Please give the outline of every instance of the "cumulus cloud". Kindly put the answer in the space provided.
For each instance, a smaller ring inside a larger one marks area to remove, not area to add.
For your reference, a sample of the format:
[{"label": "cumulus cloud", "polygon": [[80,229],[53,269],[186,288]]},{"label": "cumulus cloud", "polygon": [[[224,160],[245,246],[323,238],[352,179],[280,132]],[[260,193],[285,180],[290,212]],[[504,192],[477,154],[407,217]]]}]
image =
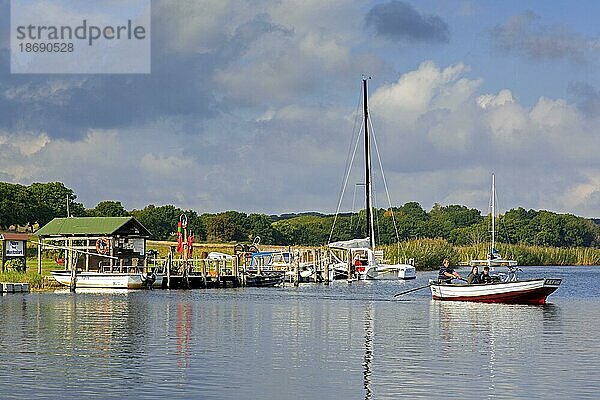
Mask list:
[{"label": "cumulus cloud", "polygon": [[566,26],[556,24],[552,25],[547,25],[540,23],[540,17],[530,10],[521,14],[510,17],[504,24],[496,26],[490,30],[491,38],[498,48],[534,59],[565,59],[582,62],[597,58],[600,47],[600,39],[593,37],[587,37]]},{"label": "cumulus cloud", "polygon": [[[202,212],[232,209],[270,213],[311,210],[330,212],[335,209],[347,151],[351,145],[356,109],[360,120],[360,75],[366,71],[372,72],[370,103],[374,129],[394,204],[417,200],[428,208],[435,202],[456,202],[487,209],[490,172],[495,171],[503,209],[520,206],[595,215],[600,191],[600,166],[594,150],[600,147],[599,92],[587,83],[572,83],[569,99],[540,97],[531,104],[521,103],[513,86],[484,91],[483,77],[474,74],[466,63],[440,64],[431,60],[398,74],[381,53],[373,50],[364,34],[365,5],[358,2],[310,0],[302,5],[296,0],[242,2],[228,0],[216,2],[157,2],[153,16],[153,73],[148,76],[36,76],[8,75],[7,58],[1,57],[0,84],[0,175],[5,181],[22,182],[61,180],[74,189],[89,207],[104,199],[118,199],[131,208],[154,204],[174,204]],[[442,19],[436,35],[420,39],[420,30],[379,35],[391,40],[440,42],[450,32]],[[401,2],[382,4],[394,8],[392,16],[416,14],[421,28],[437,18],[424,15]],[[364,181],[362,168],[354,167],[350,185]],[[376,170],[376,198],[386,199]],[[382,20],[373,19],[370,27],[376,30]],[[384,18],[375,6],[371,15]]]},{"label": "cumulus cloud", "polygon": [[414,42],[437,43],[449,43],[450,33],[448,25],[441,17],[433,15],[425,15],[420,13],[411,5],[402,1],[393,0],[389,2],[376,5],[371,8],[365,17],[365,22],[366,26],[373,29],[377,35],[395,42]]},{"label": "cumulus cloud", "polygon": [[[307,210],[332,211],[336,205],[346,154],[351,141],[354,117],[352,105],[305,105],[295,103],[251,111],[248,118],[225,114],[205,119],[180,116],[152,120],[139,126],[106,130],[92,129],[79,139],[52,138],[43,133],[1,132],[0,145],[4,156],[0,165],[0,174],[12,181],[61,180],[80,194],[80,199],[91,206],[101,199],[120,199],[129,208],[142,207],[149,203],[174,204],[203,212],[236,209],[269,213]],[[374,85],[370,98],[371,114],[379,148],[394,203],[417,200],[428,208],[434,203],[460,203],[487,209],[489,174],[496,171],[502,209],[524,206],[594,215],[593,200],[600,190],[600,165],[593,151],[600,143],[595,134],[600,122],[580,111],[577,106],[563,99],[540,98],[531,106],[521,104],[508,88],[490,94],[481,90],[481,79],[472,77],[469,66],[460,63],[443,67],[427,61],[388,84]],[[378,206],[386,207],[379,173],[375,171]],[[354,167],[350,183],[362,182],[362,168]],[[352,209],[347,198],[342,207]],[[362,155],[360,151],[356,161],[360,163]]]}]

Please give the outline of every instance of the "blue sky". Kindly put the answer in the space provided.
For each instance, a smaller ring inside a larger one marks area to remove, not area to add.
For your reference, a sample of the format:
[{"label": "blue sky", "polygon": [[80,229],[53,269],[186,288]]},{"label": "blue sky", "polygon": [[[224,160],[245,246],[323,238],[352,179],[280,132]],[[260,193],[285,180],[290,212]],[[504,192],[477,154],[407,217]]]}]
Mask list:
[{"label": "blue sky", "polygon": [[[600,135],[600,81],[598,72],[600,41],[596,18],[600,5],[593,1],[359,1],[353,0],[153,1],[152,6],[152,73],[148,75],[23,75],[10,74],[8,1],[0,0],[0,179],[10,182],[62,181],[74,190],[88,208],[103,200],[121,200],[128,210],[151,204],[171,204],[204,212],[232,210],[271,213],[311,211],[335,212],[363,74],[370,74],[371,113],[393,204],[418,201],[424,206],[458,203],[487,210],[490,174],[496,172],[500,208],[526,207],[597,217],[600,206]],[[357,168],[349,184],[363,181]],[[352,195],[341,208],[351,209]],[[380,184],[377,198],[384,199]]]}]

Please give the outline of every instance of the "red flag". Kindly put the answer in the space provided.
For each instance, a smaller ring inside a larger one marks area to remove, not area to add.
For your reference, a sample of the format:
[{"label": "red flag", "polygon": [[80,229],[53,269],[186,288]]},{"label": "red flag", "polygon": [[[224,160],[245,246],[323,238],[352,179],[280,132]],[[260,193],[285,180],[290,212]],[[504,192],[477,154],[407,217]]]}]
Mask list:
[{"label": "red flag", "polygon": [[176,251],[179,253],[182,253],[183,251],[183,241],[182,226],[182,222],[180,221],[178,222],[177,235],[177,247]]},{"label": "red flag", "polygon": [[176,251],[179,253],[182,253],[183,251],[183,237],[181,233],[178,233],[177,242],[177,247]]}]

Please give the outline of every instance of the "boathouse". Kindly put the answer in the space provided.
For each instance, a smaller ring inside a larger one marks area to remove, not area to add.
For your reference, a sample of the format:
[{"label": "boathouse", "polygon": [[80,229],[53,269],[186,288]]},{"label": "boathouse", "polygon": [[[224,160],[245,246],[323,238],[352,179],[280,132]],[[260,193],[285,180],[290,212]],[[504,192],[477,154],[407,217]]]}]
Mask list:
[{"label": "boathouse", "polygon": [[106,270],[117,270],[125,265],[129,266],[142,265],[146,262],[146,240],[152,235],[135,217],[70,217],[68,218],[56,218],[38,230],[35,234],[38,238],[38,272],[42,272],[41,254],[43,249],[55,250],[57,264],[64,266],[65,270],[70,269],[73,264],[79,269],[87,271]]}]

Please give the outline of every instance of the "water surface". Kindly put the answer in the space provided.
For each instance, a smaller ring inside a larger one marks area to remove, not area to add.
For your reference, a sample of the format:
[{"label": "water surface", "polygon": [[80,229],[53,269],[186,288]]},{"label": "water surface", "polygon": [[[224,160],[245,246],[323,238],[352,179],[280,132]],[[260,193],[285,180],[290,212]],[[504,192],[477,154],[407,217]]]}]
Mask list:
[{"label": "water surface", "polygon": [[528,267],[521,277],[544,276],[563,277],[563,284],[544,307],[431,301],[428,290],[418,291],[394,300],[393,293],[423,285],[433,273],[419,273],[416,282],[337,282],[328,286],[308,284],[295,287],[176,291],[151,291],[11,294],[0,297],[0,398],[144,398],[272,399],[325,398],[358,399],[437,398],[485,399],[526,398],[531,399],[596,398],[600,390],[600,295],[594,284],[600,279],[599,267]]}]

